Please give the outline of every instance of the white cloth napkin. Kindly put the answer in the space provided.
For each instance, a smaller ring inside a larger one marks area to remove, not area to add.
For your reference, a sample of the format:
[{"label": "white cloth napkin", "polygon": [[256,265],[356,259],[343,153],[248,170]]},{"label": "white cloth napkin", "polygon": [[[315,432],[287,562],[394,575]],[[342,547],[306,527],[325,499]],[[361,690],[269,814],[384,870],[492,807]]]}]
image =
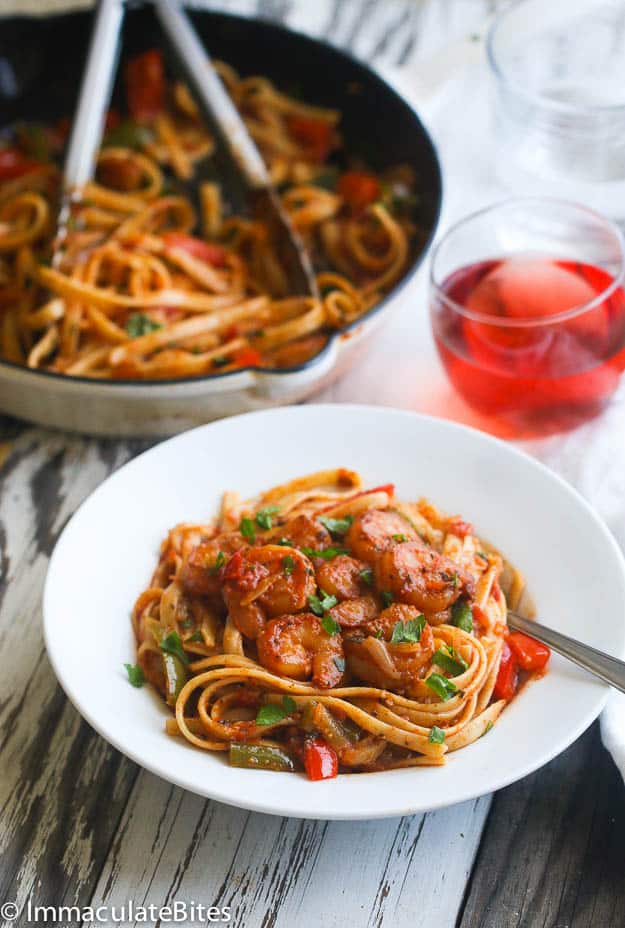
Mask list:
[{"label": "white cloth napkin", "polygon": [[[417,106],[432,133],[443,164],[444,184],[444,205],[439,234],[460,217],[512,194],[498,177],[490,82],[482,44],[466,37],[437,54],[437,58],[399,70],[386,70],[383,75]],[[435,350],[428,321],[426,264],[413,283],[401,294],[392,323],[383,328],[366,360],[325,392],[325,400],[366,402],[410,408],[461,421],[479,428],[486,424],[456,395],[446,379]],[[574,485],[598,511],[625,549],[625,381],[604,415],[571,432],[538,441],[518,443]],[[613,691],[601,718],[602,739],[625,779],[625,697]],[[614,616],[615,623],[625,621],[625,616]]]}]

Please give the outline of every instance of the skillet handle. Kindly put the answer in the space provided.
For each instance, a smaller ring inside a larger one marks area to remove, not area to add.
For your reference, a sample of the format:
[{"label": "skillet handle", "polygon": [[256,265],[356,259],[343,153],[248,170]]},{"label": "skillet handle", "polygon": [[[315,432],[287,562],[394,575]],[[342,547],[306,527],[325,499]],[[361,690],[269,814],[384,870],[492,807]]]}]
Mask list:
[{"label": "skillet handle", "polygon": [[487,37],[495,17],[491,13],[482,23],[475,33],[453,40],[430,56],[417,58],[403,65],[384,68],[384,76],[399,93],[417,110],[419,115],[427,122],[433,119],[441,102],[447,99],[447,93],[454,81],[468,68],[479,66],[483,67],[486,63],[486,47]]}]

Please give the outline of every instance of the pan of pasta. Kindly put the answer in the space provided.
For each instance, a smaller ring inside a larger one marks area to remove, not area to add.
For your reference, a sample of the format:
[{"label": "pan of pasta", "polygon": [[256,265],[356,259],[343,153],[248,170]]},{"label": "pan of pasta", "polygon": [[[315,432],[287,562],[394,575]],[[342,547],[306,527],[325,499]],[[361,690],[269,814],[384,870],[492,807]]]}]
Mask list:
[{"label": "pan of pasta", "polygon": [[63,158],[79,77],[89,20],[86,13],[3,22],[0,59],[13,80],[0,85],[3,118],[0,130],[0,410],[47,424],[105,434],[168,433],[222,415],[303,398],[353,364],[425,254],[437,222],[441,193],[440,170],[432,143],[414,111],[369,68],[328,45],[266,23],[205,11],[193,16],[224,83],[261,152],[289,217],[312,257],[320,296],[291,293],[264,220],[248,212],[245,198],[216,135],[202,117],[191,92],[178,75],[149,7],[128,11],[118,75],[94,175],[75,202],[61,246],[53,247]]},{"label": "pan of pasta", "polygon": [[616,655],[625,647],[625,572],[622,556],[606,528],[575,492],[535,461],[488,436],[451,423],[392,409],[309,404],[224,419],[164,442],[125,466],[99,487],[68,524],[53,553],[44,595],[44,626],[49,658],[66,692],[91,725],[120,750],[161,777],[212,798],[276,814],[326,818],[365,818],[426,810],[477,796],[518,779],[559,753],[592,722],[605,702],[606,688],[532,638],[508,629],[510,608]]}]

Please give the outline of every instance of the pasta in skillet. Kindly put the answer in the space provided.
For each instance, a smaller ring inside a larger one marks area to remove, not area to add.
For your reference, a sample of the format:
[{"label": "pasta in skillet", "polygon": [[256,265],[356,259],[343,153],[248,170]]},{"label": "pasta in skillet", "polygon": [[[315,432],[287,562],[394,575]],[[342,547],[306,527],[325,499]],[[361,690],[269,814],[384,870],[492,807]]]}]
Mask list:
[{"label": "pasta in skillet", "polygon": [[[418,234],[414,222],[415,177],[406,165],[377,175],[344,153],[338,111],[310,105],[279,92],[266,77],[242,78],[225,63],[217,67],[262,153],[292,221],[310,251],[316,270],[321,299],[288,294],[285,274],[274,252],[266,223],[232,211],[222,180],[211,169],[215,145],[186,86],[167,81],[160,52],[152,49],[126,65],[128,119],[111,110],[94,180],[81,191],[64,238],[52,245],[60,174],[57,166],[68,130],[67,119],[53,126],[20,124],[0,139],[0,356],[9,361],[70,376],[111,379],[162,379],[211,375],[247,367],[293,367],[320,352],[330,332],[350,324],[381,299],[406,270],[411,240]],[[197,201],[189,195],[189,182],[197,184]]]}]

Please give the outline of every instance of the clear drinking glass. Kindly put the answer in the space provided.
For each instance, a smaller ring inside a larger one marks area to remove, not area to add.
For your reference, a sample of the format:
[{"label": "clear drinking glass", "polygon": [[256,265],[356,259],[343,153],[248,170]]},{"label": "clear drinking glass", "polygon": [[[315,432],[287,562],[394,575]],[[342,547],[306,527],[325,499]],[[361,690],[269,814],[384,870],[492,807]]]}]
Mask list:
[{"label": "clear drinking glass", "polygon": [[568,429],[599,413],[615,390],[625,365],[625,252],[623,236],[616,225],[585,206],[549,198],[515,198],[474,213],[453,226],[435,247],[431,264],[431,320],[437,348],[451,382],[474,409],[493,418],[493,431],[517,437],[544,435]]},{"label": "clear drinking glass", "polygon": [[501,180],[517,192],[556,195],[584,202],[615,218],[625,218],[625,2],[618,0],[518,0],[503,10],[492,26],[487,42],[490,67],[495,80],[498,154],[497,161]]}]

